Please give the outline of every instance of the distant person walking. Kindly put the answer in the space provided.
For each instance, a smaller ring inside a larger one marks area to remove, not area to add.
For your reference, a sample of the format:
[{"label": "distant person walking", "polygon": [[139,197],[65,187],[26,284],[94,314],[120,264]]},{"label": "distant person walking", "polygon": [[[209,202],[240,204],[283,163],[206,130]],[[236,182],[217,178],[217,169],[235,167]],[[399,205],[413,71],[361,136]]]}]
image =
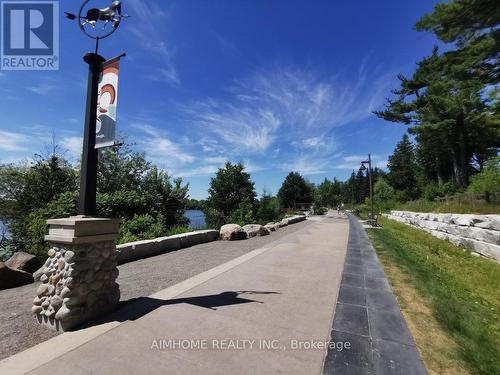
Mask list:
[{"label": "distant person walking", "polygon": [[340,214],[340,205],[338,205],[337,208],[337,213]]}]

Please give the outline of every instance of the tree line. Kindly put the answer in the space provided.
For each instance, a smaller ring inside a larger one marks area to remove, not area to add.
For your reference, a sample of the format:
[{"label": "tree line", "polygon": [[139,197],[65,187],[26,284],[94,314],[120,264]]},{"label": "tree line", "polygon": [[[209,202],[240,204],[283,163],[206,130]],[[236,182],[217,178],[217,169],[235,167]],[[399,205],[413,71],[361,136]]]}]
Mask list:
[{"label": "tree line", "polygon": [[[99,157],[97,191],[97,215],[101,217],[114,217],[122,219],[119,242],[128,242],[148,238],[160,237],[180,230],[188,224],[188,220],[184,217],[184,209],[188,196],[188,185],[183,183],[181,179],[173,179],[146,159],[143,153],[134,152],[130,145],[125,144],[118,147],[99,150]],[[66,161],[61,155],[54,153],[44,156],[36,156],[30,164],[0,164],[0,221],[9,228],[10,238],[2,243],[4,252],[22,250],[45,258],[47,247],[44,238],[47,228],[46,223],[47,219],[76,215],[78,200],[78,182],[79,170]]]}]

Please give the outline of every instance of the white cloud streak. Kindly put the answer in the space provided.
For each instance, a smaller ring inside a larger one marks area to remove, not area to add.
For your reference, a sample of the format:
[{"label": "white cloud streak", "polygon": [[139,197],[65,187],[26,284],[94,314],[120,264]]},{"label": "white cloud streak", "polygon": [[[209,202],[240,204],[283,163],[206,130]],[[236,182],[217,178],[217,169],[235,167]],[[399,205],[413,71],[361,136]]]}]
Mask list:
[{"label": "white cloud streak", "polygon": [[30,137],[26,134],[10,132],[0,130],[0,150],[9,151],[26,151],[28,148],[25,146],[28,142]]},{"label": "white cloud streak", "polygon": [[127,3],[134,20],[133,25],[128,26],[128,30],[136,39],[140,47],[152,54],[157,61],[154,68],[150,69],[150,73],[145,76],[146,79],[153,81],[177,85],[180,81],[172,60],[172,52],[165,41],[163,36],[160,31],[165,29],[164,25],[168,16],[158,4],[154,2],[142,0],[135,0]]},{"label": "white cloud streak", "polygon": [[183,150],[183,146],[175,142],[171,139],[167,137],[163,131],[148,124],[132,124],[131,127],[143,132],[138,141],[138,144],[152,160],[156,161],[172,170],[176,169],[178,165],[188,164],[194,162],[196,158],[191,154]]},{"label": "white cloud streak", "polygon": [[322,153],[334,151],[336,147],[332,134],[335,128],[365,119],[370,116],[373,106],[383,99],[379,94],[381,85],[385,87],[386,83],[378,78],[374,81],[368,79],[366,69],[362,67],[352,83],[346,84],[333,77],[324,77],[309,71],[279,67],[271,71],[259,71],[249,78],[238,81],[226,90],[227,98],[220,100],[209,98],[182,107],[190,125],[197,126],[200,131],[209,134],[208,138],[225,148],[226,152],[236,155],[262,154],[272,147],[285,143],[308,152]]}]

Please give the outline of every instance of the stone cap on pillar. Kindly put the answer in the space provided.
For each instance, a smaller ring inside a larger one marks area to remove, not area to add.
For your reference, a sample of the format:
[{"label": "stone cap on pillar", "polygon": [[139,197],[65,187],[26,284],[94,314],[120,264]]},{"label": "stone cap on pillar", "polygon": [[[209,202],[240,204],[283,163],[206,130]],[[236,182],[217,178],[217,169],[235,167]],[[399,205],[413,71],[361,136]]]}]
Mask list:
[{"label": "stone cap on pillar", "polygon": [[79,215],[66,218],[46,220],[49,227],[49,233],[45,236],[45,240],[54,243],[85,243],[112,240],[117,239],[119,229],[120,219],[100,218]]}]

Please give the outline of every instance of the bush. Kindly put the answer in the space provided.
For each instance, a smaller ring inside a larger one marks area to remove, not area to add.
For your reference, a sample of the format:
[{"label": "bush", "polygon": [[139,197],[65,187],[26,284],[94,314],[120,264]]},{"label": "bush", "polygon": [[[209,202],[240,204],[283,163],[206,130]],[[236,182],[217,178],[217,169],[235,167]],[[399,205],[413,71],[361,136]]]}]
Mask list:
[{"label": "bush", "polygon": [[327,208],[323,207],[319,207],[313,211],[316,213],[314,214],[319,215],[325,215],[327,212],[328,211]]},{"label": "bush", "polygon": [[144,215],[137,215],[130,219],[123,222],[120,227],[120,236],[118,242],[121,243],[126,243],[141,240],[158,238],[166,235],[160,223],[152,216],[148,214]]},{"label": "bush", "polygon": [[187,233],[192,232],[193,230],[192,228],[183,226],[176,226],[171,228],[170,228],[167,233],[167,236],[170,236],[178,234]]},{"label": "bush", "polygon": [[452,195],[459,190],[458,186],[452,182],[447,182],[443,184],[439,185],[433,182],[431,182],[423,187],[423,197],[430,201],[434,200],[437,198]]},{"label": "bush", "polygon": [[78,196],[77,192],[68,192],[60,195],[55,200],[51,202],[44,208],[40,208],[33,211],[26,217],[15,220],[9,228],[12,232],[14,245],[18,248],[21,247],[27,252],[44,259],[48,250],[48,245],[43,238],[47,232],[47,226],[46,221],[49,219],[65,217],[71,216],[76,214]]},{"label": "bush", "polygon": [[98,194],[97,196],[96,201],[98,215],[102,217],[131,219],[138,215],[144,215],[151,212],[151,206],[144,195],[136,191],[117,191],[112,193]]},{"label": "bush", "polygon": [[237,224],[241,226],[248,224],[254,223],[255,219],[254,220],[253,208],[251,203],[247,201],[243,201],[235,211],[231,212],[228,219],[228,223],[233,223]]},{"label": "bush", "polygon": [[265,224],[271,222],[279,221],[282,217],[279,206],[279,201],[277,197],[272,196],[266,192],[264,192],[261,198],[258,203],[257,214],[257,221],[264,225]]},{"label": "bush", "polygon": [[467,190],[471,192],[482,193],[486,193],[487,196],[492,193],[500,192],[500,157],[495,157],[487,163],[484,169],[479,173],[471,178],[471,182]]},{"label": "bush", "polygon": [[222,213],[219,211],[213,208],[207,208],[205,212],[205,219],[207,226],[207,228],[212,229],[219,229],[222,225],[226,224],[225,219]]}]

